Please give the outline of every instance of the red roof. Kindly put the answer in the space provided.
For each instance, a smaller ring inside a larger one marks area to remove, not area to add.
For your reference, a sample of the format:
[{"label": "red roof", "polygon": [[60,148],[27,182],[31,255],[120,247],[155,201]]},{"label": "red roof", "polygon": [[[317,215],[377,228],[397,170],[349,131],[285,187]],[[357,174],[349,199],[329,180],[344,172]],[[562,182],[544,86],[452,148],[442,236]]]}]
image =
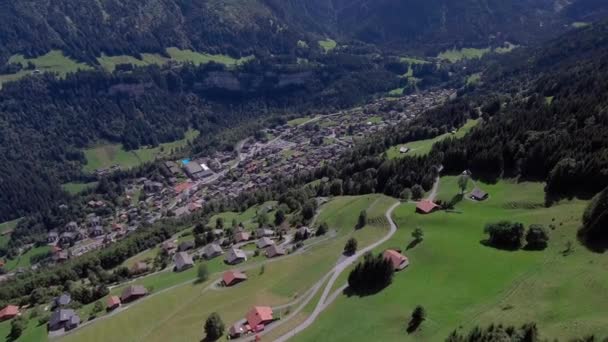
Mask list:
[{"label": "red roof", "polygon": [[420,200],[422,201],[418,202],[416,209],[421,212],[424,213],[429,213],[439,207],[438,205],[434,203],[430,200]]},{"label": "red roof", "polygon": [[174,191],[179,194],[180,193],[181,193],[193,186],[193,183],[189,182],[183,182],[185,183],[176,184],[178,185],[174,186]]},{"label": "red roof", "polygon": [[247,277],[244,273],[237,271],[226,271],[223,275],[223,281],[226,286],[230,286],[237,282],[242,281],[247,279]]},{"label": "red roof", "polygon": [[12,318],[18,315],[19,313],[19,307],[13,305],[9,305],[4,308],[5,309],[0,310],[0,321]]},{"label": "red roof", "polygon": [[401,269],[405,267],[409,264],[409,262],[408,258],[398,252],[394,250],[388,249],[383,254],[384,258],[390,260],[393,265],[394,269]]},{"label": "red roof", "polygon": [[119,297],[117,296],[110,296],[107,301],[107,307],[109,308],[113,308],[121,304],[121,301]]},{"label": "red roof", "polygon": [[249,325],[253,327],[257,327],[258,325],[267,323],[273,321],[273,313],[272,308],[268,307],[263,307],[257,306],[254,307],[248,312],[246,317]]}]

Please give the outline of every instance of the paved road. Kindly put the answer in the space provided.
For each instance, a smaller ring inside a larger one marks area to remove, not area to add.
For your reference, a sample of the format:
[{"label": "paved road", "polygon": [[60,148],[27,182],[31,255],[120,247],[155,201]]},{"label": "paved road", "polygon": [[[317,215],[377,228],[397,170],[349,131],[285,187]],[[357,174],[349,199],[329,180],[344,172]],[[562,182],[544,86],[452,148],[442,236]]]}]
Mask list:
[{"label": "paved road", "polygon": [[[320,299],[312,314],[303,322],[288,333],[275,340],[275,342],[284,342],[310,326],[317,318],[338,296],[346,286],[343,286],[330,295],[330,292],[341,273],[358,259],[366,253],[381,245],[390,239],[395,234],[397,227],[391,217],[394,210],[396,208],[401,204],[397,202],[387,210],[385,215],[390,225],[389,232],[381,239],[369,246],[359,251],[352,256],[346,258],[332,269],[323,279],[324,279],[330,274],[332,274],[324,289]],[[278,322],[284,323],[284,320]]]}]

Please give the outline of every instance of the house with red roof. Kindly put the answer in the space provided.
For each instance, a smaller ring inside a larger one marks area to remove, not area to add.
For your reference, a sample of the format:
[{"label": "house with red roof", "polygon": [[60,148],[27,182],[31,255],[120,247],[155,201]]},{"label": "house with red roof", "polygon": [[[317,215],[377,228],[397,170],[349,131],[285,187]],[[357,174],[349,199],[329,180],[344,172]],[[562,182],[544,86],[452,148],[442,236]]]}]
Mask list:
[{"label": "house with red roof", "polygon": [[185,182],[175,185],[173,189],[176,194],[180,194],[185,192],[191,188],[194,184],[191,182]]},{"label": "house with red roof", "polygon": [[383,254],[384,259],[389,260],[392,264],[395,270],[401,270],[408,266],[409,264],[409,260],[408,258],[397,251],[396,250],[388,249]]},{"label": "house with red roof", "polygon": [[19,307],[12,305],[8,305],[0,311],[0,321],[3,321],[11,319],[19,315]]},{"label": "house with red roof", "polygon": [[263,326],[274,321],[272,308],[264,306],[255,306],[247,313],[246,318],[248,323],[252,329],[256,329],[257,327],[261,325]]},{"label": "house with red roof", "polygon": [[223,275],[222,280],[224,285],[229,287],[237,284],[246,280],[247,280],[247,275],[239,271],[235,271],[231,270],[230,271],[226,271]]},{"label": "house with red roof", "polygon": [[419,201],[416,207],[416,212],[422,214],[427,214],[431,213],[439,208],[439,205],[435,204],[433,201],[429,200],[423,200]]},{"label": "house with red roof", "polygon": [[121,299],[117,296],[110,296],[107,301],[107,311],[111,311],[117,308],[121,305]]}]

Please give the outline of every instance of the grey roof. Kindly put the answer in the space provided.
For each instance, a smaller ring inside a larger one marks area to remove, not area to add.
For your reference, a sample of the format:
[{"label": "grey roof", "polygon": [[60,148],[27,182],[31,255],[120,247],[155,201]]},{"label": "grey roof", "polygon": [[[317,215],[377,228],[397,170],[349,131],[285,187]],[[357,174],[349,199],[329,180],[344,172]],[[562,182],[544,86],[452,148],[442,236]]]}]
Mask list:
[{"label": "grey roof", "polygon": [[180,243],[178,247],[179,251],[185,251],[191,249],[195,247],[195,242],[193,241],[183,241],[185,242]]},{"label": "grey roof", "polygon": [[286,253],[286,252],[282,247],[272,244],[274,245],[270,245],[266,250],[266,255],[269,257],[273,257],[279,255],[285,255]]},{"label": "grey roof", "polygon": [[480,198],[482,198],[488,195],[487,193],[479,188],[475,188],[471,193],[471,197]]},{"label": "grey roof", "polygon": [[256,231],[256,235],[259,237],[268,236],[272,236],[274,235],[274,231],[269,229],[259,229]]},{"label": "grey roof", "polygon": [[214,243],[206,245],[203,249],[203,254],[206,258],[210,258],[217,255],[222,253],[223,251],[221,247],[217,244]]},{"label": "grey roof", "polygon": [[274,244],[274,241],[267,237],[262,237],[256,243],[258,248],[264,248]]},{"label": "grey roof", "polygon": [[[69,309],[58,309],[54,311],[53,312],[49,320],[49,326],[53,327],[64,322],[66,322],[72,319],[72,317],[77,316],[74,311],[75,310]],[[79,317],[78,320],[80,320]]]},{"label": "grey roof", "polygon": [[69,305],[71,301],[71,297],[69,294],[65,293],[55,299],[55,304],[58,306],[64,306]]},{"label": "grey roof", "polygon": [[184,166],[185,170],[190,174],[193,175],[203,171],[203,168],[196,162],[190,162]]},{"label": "grey roof", "polygon": [[225,257],[225,261],[229,263],[233,263],[239,259],[247,260],[246,255],[242,250],[234,248],[231,248],[228,252]]},{"label": "grey roof", "polygon": [[184,267],[192,266],[194,263],[191,257],[185,252],[180,252],[175,255],[175,264],[177,269],[180,270],[186,268]]}]

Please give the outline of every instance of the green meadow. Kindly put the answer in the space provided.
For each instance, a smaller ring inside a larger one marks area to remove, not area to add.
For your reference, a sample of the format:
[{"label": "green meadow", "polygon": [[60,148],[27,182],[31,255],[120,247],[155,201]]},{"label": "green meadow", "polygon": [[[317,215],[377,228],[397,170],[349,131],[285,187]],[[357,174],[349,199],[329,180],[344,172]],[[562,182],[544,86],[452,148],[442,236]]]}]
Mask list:
[{"label": "green meadow", "polygon": [[[384,213],[395,200],[381,195],[368,195],[353,197],[338,197],[325,204],[322,208],[317,222],[325,221],[338,234],[333,238],[312,238],[306,244],[318,242],[300,254],[279,259],[265,265],[263,270],[257,263],[266,259],[261,256],[247,262],[253,268],[246,270],[249,280],[232,288],[213,289],[209,286],[228,266],[224,265],[221,257],[209,262],[209,269],[213,274],[206,283],[195,283],[196,267],[181,273],[164,272],[134,281],[153,288],[156,294],[135,304],[128,309],[115,315],[104,318],[60,339],[66,341],[105,341],[109,339],[119,341],[147,340],[152,341],[190,341],[203,339],[202,325],[210,312],[218,312],[227,326],[242,318],[252,305],[267,305],[274,306],[292,302],[301,296],[331,268],[339,258],[346,240],[352,236],[358,239],[360,246],[368,245],[387,232],[386,222],[383,218]],[[369,226],[356,231],[354,229],[360,210],[368,209]],[[123,288],[114,288],[111,293],[119,293]],[[279,311],[274,314],[280,317],[285,311]],[[91,309],[83,308],[83,313]]]},{"label": "green meadow", "polygon": [[319,40],[318,43],[324,50],[326,53],[336,48],[337,44],[333,39],[328,38],[324,40]]},{"label": "green meadow", "polygon": [[[437,212],[427,216],[416,214],[414,204],[403,204],[394,212],[394,218],[399,227],[397,234],[377,252],[389,247],[401,247],[410,260],[410,267],[396,274],[392,284],[378,294],[360,298],[341,296],[306,330],[295,337],[294,341],[442,341],[455,329],[469,329],[474,326],[498,323],[519,325],[531,321],[538,323],[543,338],[566,340],[594,333],[605,337],[608,333],[608,298],[604,295],[608,289],[608,260],[602,255],[591,253],[576,242],[576,234],[586,203],[578,200],[564,201],[551,208],[544,208],[543,184],[502,181],[497,184],[477,184],[490,193],[490,198],[482,203],[464,199],[458,203],[454,212]],[[543,251],[504,251],[485,246],[480,242],[487,237],[483,233],[484,224],[503,219],[518,221],[527,225],[536,223],[555,227],[549,230],[550,240],[548,248]],[[406,326],[415,305],[424,305],[428,316],[418,332],[407,335]],[[440,197],[452,197],[459,192],[455,177],[443,177],[441,185]],[[424,230],[424,241],[408,250],[412,231],[419,226]],[[574,244],[574,252],[566,256],[562,253],[568,241]]]},{"label": "green meadow", "polygon": [[442,60],[446,60],[453,63],[461,60],[468,59],[473,59],[480,58],[484,55],[491,52],[499,53],[508,53],[519,46],[508,42],[503,46],[492,49],[488,47],[486,48],[470,48],[452,49],[441,52],[437,57]]},{"label": "green meadow", "polygon": [[90,173],[100,168],[106,168],[115,165],[119,165],[124,169],[135,167],[144,163],[153,161],[158,157],[170,155],[172,150],[183,148],[191,141],[198,137],[199,132],[191,129],[187,131],[184,138],[180,140],[168,143],[163,143],[156,147],[145,147],[130,151],[125,150],[121,144],[107,144],[83,150],[88,163],[83,167],[83,171]]},{"label": "green meadow", "polygon": [[5,222],[0,224],[0,247],[5,246],[8,242],[10,238],[10,234],[3,235],[2,233],[9,231],[15,228],[17,225],[20,219],[16,219],[14,220]]},{"label": "green meadow", "polygon": [[27,268],[31,266],[31,262],[30,258],[37,255],[41,255],[46,254],[50,251],[50,247],[45,245],[45,246],[36,247],[32,248],[25,253],[21,255],[14,259],[7,259],[6,264],[4,268],[6,271],[10,271],[14,270],[18,268]]},{"label": "green meadow", "polygon": [[72,182],[68,183],[62,184],[63,191],[64,190],[70,194],[77,194],[83,191],[91,188],[95,188],[97,186],[98,182],[81,183],[82,182]]},{"label": "green meadow", "polygon": [[[474,127],[479,123],[479,120],[473,120],[469,119],[455,134],[447,133],[440,135],[434,138],[416,141],[391,147],[386,152],[389,159],[399,158],[405,156],[419,156],[428,154],[435,143],[443,140],[449,137],[458,138],[462,138]],[[399,149],[403,146],[409,147],[410,151],[404,154],[400,153]]]}]

